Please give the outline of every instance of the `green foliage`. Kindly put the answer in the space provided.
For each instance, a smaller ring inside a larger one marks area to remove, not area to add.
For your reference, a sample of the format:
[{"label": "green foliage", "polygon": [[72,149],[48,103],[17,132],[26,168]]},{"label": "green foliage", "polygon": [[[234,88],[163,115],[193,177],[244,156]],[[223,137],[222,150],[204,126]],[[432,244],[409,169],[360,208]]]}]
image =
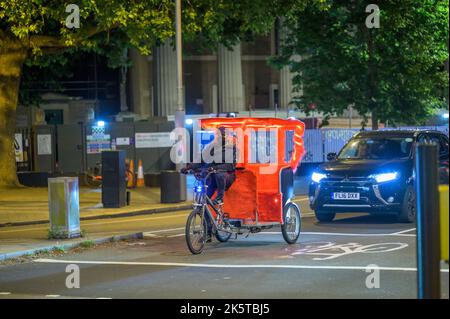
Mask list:
[{"label": "green foliage", "polygon": [[93,248],[91,247],[95,246],[95,242],[91,240],[88,240],[84,241],[80,243],[80,247],[83,248],[87,249],[88,248]]},{"label": "green foliage", "polygon": [[[138,48],[143,55],[151,55],[152,47],[175,36],[175,0],[142,0],[138,1],[108,0],[74,0],[69,2],[61,0],[0,0],[0,39],[3,31],[11,38],[19,39],[28,51],[28,59],[22,72],[24,76],[19,100],[24,104],[38,104],[40,96],[27,87],[28,83],[37,81],[46,83],[44,88],[56,91],[60,90],[59,81],[69,76],[69,64],[80,51],[93,52],[107,57],[109,66],[115,68],[130,64],[129,60],[123,57],[124,50],[131,47]],[[285,14],[292,10],[301,10],[306,3],[324,3],[325,0],[209,0],[182,1],[182,16],[183,38],[185,42],[195,41],[201,49],[215,49],[219,42],[230,45],[239,40],[252,40],[256,35],[267,34],[272,28],[276,17]],[[66,13],[66,7],[69,3],[78,5],[80,10],[80,28],[67,29],[65,22],[70,13]]]},{"label": "green foliage", "polygon": [[[358,0],[354,1],[336,0],[325,4],[326,10],[313,4],[300,11],[293,10],[284,24],[289,30],[281,56],[272,62],[277,66],[290,65],[294,72],[298,72],[294,79],[295,90],[299,90],[302,84],[304,92],[297,102],[300,108],[308,112],[309,103],[315,103],[318,110],[328,114],[340,114],[351,105],[361,114],[367,117],[371,115],[382,122],[419,124],[429,115],[433,108],[448,106],[448,73],[443,66],[448,57],[448,0],[393,0],[379,3],[380,13],[380,28],[368,29],[365,24],[366,17],[370,14],[364,11],[370,1]],[[298,63],[290,58],[297,53],[304,58]]]}]

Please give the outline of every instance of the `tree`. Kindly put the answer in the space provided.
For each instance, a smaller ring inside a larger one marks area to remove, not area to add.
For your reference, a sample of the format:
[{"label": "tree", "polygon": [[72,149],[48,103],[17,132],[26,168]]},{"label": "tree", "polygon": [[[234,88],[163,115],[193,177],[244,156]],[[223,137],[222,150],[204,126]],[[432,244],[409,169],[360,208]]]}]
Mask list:
[{"label": "tree", "polygon": [[[18,185],[13,149],[14,121],[19,92],[19,87],[24,63],[46,64],[48,60],[40,58],[45,55],[70,50],[86,50],[106,55],[113,65],[119,61],[124,48],[135,47],[146,55],[150,54],[152,47],[174,36],[174,0],[75,0],[70,2],[78,5],[67,7],[66,1],[58,0],[0,0],[0,186],[9,186]],[[293,8],[299,8],[309,0],[244,0],[240,1],[228,0],[192,0],[183,2],[183,36],[186,41],[195,39],[212,47],[219,42],[230,44],[237,40],[250,38],[254,35],[269,32],[277,15],[284,14]],[[79,29],[77,25],[77,7],[79,11]],[[65,57],[55,55],[55,61]],[[320,2],[324,0],[313,0]]]},{"label": "tree", "polygon": [[[300,12],[292,11],[285,24],[289,34],[282,49],[282,55],[273,61],[276,66],[289,65],[296,74],[293,80],[295,90],[299,91],[303,88],[303,95],[298,98],[297,103],[300,108],[306,111],[311,103],[316,104],[318,110],[328,115],[336,113],[341,115],[350,105],[364,116],[363,127],[371,116],[373,129],[377,129],[380,122],[417,124],[422,122],[430,113],[432,109],[446,106],[445,96],[448,89],[448,74],[443,66],[448,58],[448,0],[396,0],[379,2],[379,28],[370,28],[376,20],[376,11],[370,7],[366,8],[370,2],[359,0],[337,0],[328,2],[328,10],[323,10],[312,3]],[[290,58],[296,54],[302,56],[301,62]],[[368,19],[369,27],[365,25]]]}]

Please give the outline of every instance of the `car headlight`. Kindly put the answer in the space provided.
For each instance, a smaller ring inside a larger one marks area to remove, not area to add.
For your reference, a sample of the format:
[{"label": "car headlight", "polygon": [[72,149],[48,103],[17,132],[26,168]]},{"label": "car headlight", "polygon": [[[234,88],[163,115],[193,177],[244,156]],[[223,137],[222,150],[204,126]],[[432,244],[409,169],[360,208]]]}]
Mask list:
[{"label": "car headlight", "polygon": [[313,172],[311,179],[315,182],[318,183],[324,178],[326,178],[326,175],[321,173]]},{"label": "car headlight", "polygon": [[369,177],[375,179],[377,183],[380,183],[390,181],[397,179],[398,175],[398,173],[396,172],[391,172],[389,173],[374,174]]}]

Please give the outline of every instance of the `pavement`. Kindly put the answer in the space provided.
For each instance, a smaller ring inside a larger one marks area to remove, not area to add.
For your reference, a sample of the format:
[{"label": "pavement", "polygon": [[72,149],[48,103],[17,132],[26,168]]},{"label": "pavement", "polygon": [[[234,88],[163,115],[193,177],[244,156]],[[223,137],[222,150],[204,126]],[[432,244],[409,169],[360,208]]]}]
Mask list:
[{"label": "pavement", "polygon": [[[131,194],[131,198],[130,205],[119,208],[103,208],[100,188],[92,188],[82,187],[79,192],[80,204],[80,220],[86,220],[108,218],[114,217],[156,213],[186,209],[192,206],[190,201],[171,204],[160,204],[160,188],[139,188],[130,190]],[[48,196],[48,189],[40,187],[33,188],[27,187],[22,188],[4,189],[0,189],[0,227],[11,226],[41,224],[45,224],[49,222]]]},{"label": "pavement", "polygon": [[[289,245],[284,242],[278,227],[245,238],[241,236],[226,243],[212,242],[201,255],[191,255],[185,243],[184,226],[188,212],[165,213],[157,215],[124,218],[121,224],[105,224],[101,228],[109,231],[119,228],[125,231],[144,230],[143,239],[105,244],[89,249],[54,257],[44,257],[20,264],[0,264],[0,298],[176,298],[183,299],[206,298],[227,300],[233,298],[416,298],[416,230],[414,224],[399,224],[392,216],[373,216],[361,214],[340,214],[335,222],[318,223],[307,208],[307,200],[301,200],[302,232],[297,244]],[[71,288],[66,287],[68,265],[80,267],[80,288]],[[449,298],[448,264],[442,264],[441,274],[442,298]],[[39,235],[40,229],[24,230],[28,227],[14,227],[17,233],[31,238]],[[85,227],[95,231],[101,225],[92,225],[93,221],[85,221]]]},{"label": "pavement", "polygon": [[[103,208],[101,201],[101,188],[95,188],[81,187],[79,191],[80,207],[80,220],[87,220],[131,216],[147,214],[181,210],[190,208],[192,203],[192,193],[188,191],[186,202],[163,204],[160,203],[160,188],[140,188],[129,190],[131,193],[131,200],[130,205],[120,208]],[[0,188],[0,227],[42,224],[49,223],[48,194],[48,189],[40,187],[22,187],[9,189]],[[295,192],[298,196],[307,194],[308,180],[306,177],[297,177],[294,182]],[[194,180],[192,176],[188,176],[187,183],[187,189],[191,190]]]}]

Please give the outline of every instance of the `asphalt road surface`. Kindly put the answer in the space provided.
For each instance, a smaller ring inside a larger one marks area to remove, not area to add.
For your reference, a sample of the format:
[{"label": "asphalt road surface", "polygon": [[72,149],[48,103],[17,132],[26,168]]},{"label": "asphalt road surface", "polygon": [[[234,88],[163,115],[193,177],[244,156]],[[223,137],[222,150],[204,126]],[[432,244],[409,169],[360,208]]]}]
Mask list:
[{"label": "asphalt road surface", "polygon": [[[211,242],[201,255],[191,255],[186,246],[184,235],[184,225],[188,212],[182,212],[97,221],[87,221],[81,225],[87,231],[104,230],[105,234],[120,229],[125,233],[134,230],[147,231],[143,240],[110,244],[54,258],[40,259],[22,264],[0,265],[0,298],[332,298],[417,298],[415,224],[398,224],[394,217],[357,214],[342,214],[332,223],[318,223],[307,207],[306,199],[302,198],[302,232],[296,245],[286,245],[278,227],[265,232],[231,240],[227,243]],[[0,241],[8,235],[36,237],[45,231],[45,226],[29,226],[0,230]],[[66,272],[66,266],[75,264],[80,268],[80,288],[66,288],[66,278],[72,274]],[[449,286],[448,265],[443,263],[441,271],[442,297],[449,298]]]}]

